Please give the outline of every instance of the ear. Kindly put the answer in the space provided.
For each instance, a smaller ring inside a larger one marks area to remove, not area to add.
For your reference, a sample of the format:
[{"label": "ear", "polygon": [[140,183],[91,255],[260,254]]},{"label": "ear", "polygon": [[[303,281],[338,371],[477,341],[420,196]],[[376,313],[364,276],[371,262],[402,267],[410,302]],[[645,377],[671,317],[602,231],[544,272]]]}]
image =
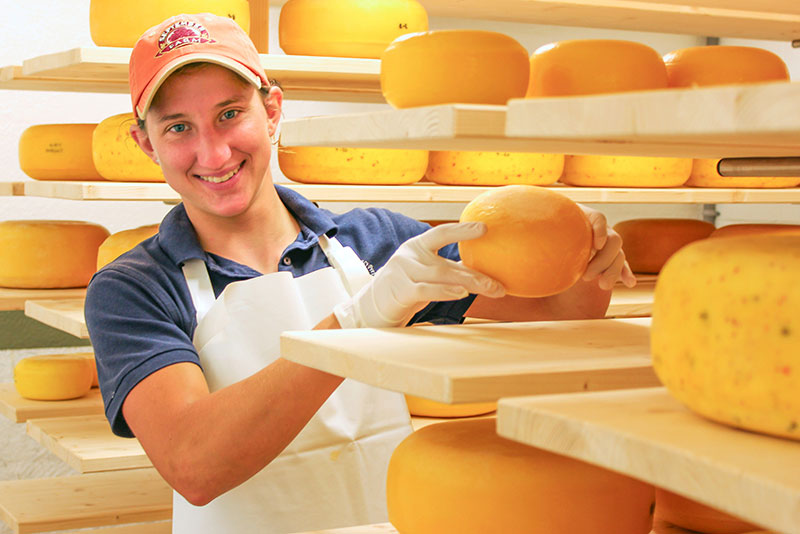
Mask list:
[{"label": "ear", "polygon": [[283,94],[281,88],[276,86],[271,86],[269,90],[268,94],[265,98],[265,103],[268,119],[269,135],[272,136],[276,133],[281,117]]},{"label": "ear", "polygon": [[130,135],[142,150],[155,164],[160,165],[157,155],[145,130],[139,127],[137,123],[130,127]]}]

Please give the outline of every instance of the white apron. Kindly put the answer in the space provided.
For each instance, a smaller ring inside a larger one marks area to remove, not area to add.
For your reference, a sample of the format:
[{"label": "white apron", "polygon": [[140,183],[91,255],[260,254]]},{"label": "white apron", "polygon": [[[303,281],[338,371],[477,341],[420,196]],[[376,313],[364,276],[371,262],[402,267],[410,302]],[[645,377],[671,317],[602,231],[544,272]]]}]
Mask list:
[{"label": "white apron", "polygon": [[[395,447],[411,432],[410,417],[402,394],[379,389],[346,379],[334,392],[304,428],[280,455],[254,477],[202,507],[192,505],[175,491],[173,502],[173,534],[283,534],[376,523],[387,521],[385,489],[385,479],[389,458]],[[279,357],[279,336],[285,330],[309,330],[332,312],[333,307],[361,287],[370,277],[365,265],[352,250],[323,235],[319,243],[332,266],[295,278],[288,272],[276,272],[228,285],[216,301],[203,260],[189,260],[183,269],[198,315],[198,324],[193,341],[198,351],[204,374],[212,392],[250,376]]]}]

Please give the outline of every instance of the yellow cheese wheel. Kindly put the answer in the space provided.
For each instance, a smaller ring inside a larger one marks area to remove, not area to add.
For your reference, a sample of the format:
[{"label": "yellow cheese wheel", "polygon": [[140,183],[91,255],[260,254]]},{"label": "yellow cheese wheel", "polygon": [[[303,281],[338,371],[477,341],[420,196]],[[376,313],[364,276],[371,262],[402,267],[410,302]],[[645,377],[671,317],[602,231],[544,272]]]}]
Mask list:
[{"label": "yellow cheese wheel", "polygon": [[250,32],[250,9],[248,0],[91,0],[90,6],[89,23],[92,41],[99,46],[122,47],[133,47],[140,36],[148,29],[175,15],[184,14],[210,13],[230,18],[237,22],[246,32]]},{"label": "yellow cheese wheel", "polygon": [[95,168],[92,157],[92,134],[97,124],[45,124],[32,126],[23,131],[19,141],[19,160],[21,169],[30,177],[39,180],[74,180],[89,181],[104,180]]},{"label": "yellow cheese wheel", "polygon": [[692,159],[686,158],[587,155],[586,155],[565,155],[564,172],[559,181],[565,184],[577,186],[632,187],[675,187],[683,185],[689,177],[692,167]]},{"label": "yellow cheese wheel", "polygon": [[412,416],[435,417],[447,418],[450,417],[466,417],[487,414],[496,410],[497,406],[496,402],[471,403],[451,404],[442,403],[420,397],[406,394],[405,397],[409,411]]},{"label": "yellow cheese wheel", "polygon": [[564,157],[560,154],[465,151],[431,151],[426,176],[429,181],[446,185],[500,186],[513,184],[548,185],[557,182],[563,171]]},{"label": "yellow cheese wheel", "polygon": [[16,390],[22,397],[35,400],[64,400],[81,397],[91,390],[94,373],[92,361],[83,354],[56,354],[54,355],[41,355],[24,358],[17,363],[14,368],[14,382]]},{"label": "yellow cheese wheel", "polygon": [[396,38],[407,33],[428,31],[428,17],[424,8],[417,0],[288,0],[281,8],[279,22],[279,45],[286,54],[321,56],[366,58],[378,59],[386,47]]},{"label": "yellow cheese wheel", "polygon": [[703,534],[753,534],[759,527],[728,514],[672,492],[657,487],[655,493],[656,497],[655,520]]},{"label": "yellow cheese wheel", "polygon": [[646,534],[650,532],[654,490],[650,485],[592,465],[499,437],[495,432],[495,418],[446,421],[423,427],[405,439],[395,450],[390,460],[387,476],[387,504],[390,521],[401,534],[477,534],[500,533],[553,534]]},{"label": "yellow cheese wheel", "polygon": [[400,108],[455,103],[492,104],[505,105],[509,99],[523,97],[528,83],[528,55],[526,49],[513,38],[502,33],[474,30],[438,30],[426,32],[406,34],[393,41],[382,54],[380,76],[381,90],[387,102],[396,108]]},{"label": "yellow cheese wheel", "polygon": [[614,225],[614,230],[622,237],[625,256],[631,268],[634,273],[658,273],[670,256],[686,245],[694,241],[708,237],[716,229],[712,223],[696,219],[671,218],[651,218],[647,219],[634,219],[622,221]]},{"label": "yellow cheese wheel", "polygon": [[142,151],[130,134],[130,127],[136,123],[132,112],[110,116],[100,122],[94,131],[92,145],[94,163],[98,171],[105,179],[113,181],[149,182],[165,182],[164,178],[160,168]]},{"label": "yellow cheese wheel", "polygon": [[717,169],[719,159],[704,159],[694,159],[690,176],[685,184],[686,186],[703,187],[715,187],[720,188],[724,187],[739,188],[786,188],[800,186],[800,177],[724,177],[720,175]]},{"label": "yellow cheese wheel", "polygon": [[800,224],[779,224],[757,223],[745,223],[743,224],[733,224],[720,227],[715,229],[709,237],[725,237],[741,235],[766,234],[779,233],[800,233]]},{"label": "yellow cheese wheel", "polygon": [[91,387],[99,387],[98,377],[97,366],[94,353],[88,352],[90,353],[75,353],[72,355],[85,357],[87,359],[91,362],[92,370],[92,375],[93,375]]},{"label": "yellow cheese wheel", "polygon": [[652,315],[651,346],[654,370],[669,392],[692,410],[710,419],[733,426],[800,440],[800,314],[800,235],[775,234],[730,237],[722,239],[705,239],[689,244],[672,256],[661,271],[656,285]]},{"label": "yellow cheese wheel", "polygon": [[109,232],[101,226],[87,222],[28,220],[24,221],[0,221],[0,287],[21,288],[62,288],[85,287],[96,270],[97,252],[100,245],[108,236]]},{"label": "yellow cheese wheel", "polygon": [[278,160],[280,168],[284,175],[291,180],[303,183],[336,184],[390,185],[401,185],[415,183],[423,177],[428,163],[428,150],[373,149],[328,147],[299,147],[280,147],[278,151]]},{"label": "yellow cheese wheel", "polygon": [[100,246],[98,250],[97,261],[97,268],[98,270],[112,261],[124,253],[130,250],[146,239],[154,235],[158,232],[158,225],[154,224],[127,230],[120,231],[110,235]]},{"label": "yellow cheese wheel", "polygon": [[589,261],[592,245],[592,230],[588,218],[576,203],[564,195],[542,187],[523,185],[511,185],[488,190],[475,197],[462,211],[460,222],[484,222],[488,231],[480,238],[459,242],[459,251],[464,265],[490,276],[501,283],[509,295],[525,297],[541,297],[560,293],[575,284],[583,274]]}]

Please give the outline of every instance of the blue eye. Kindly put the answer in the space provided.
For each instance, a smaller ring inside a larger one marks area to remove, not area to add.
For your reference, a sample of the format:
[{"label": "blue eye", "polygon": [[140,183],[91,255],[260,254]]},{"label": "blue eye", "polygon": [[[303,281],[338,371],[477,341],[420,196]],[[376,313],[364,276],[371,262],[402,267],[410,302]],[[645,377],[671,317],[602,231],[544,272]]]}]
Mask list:
[{"label": "blue eye", "polygon": [[186,125],[184,124],[176,124],[172,126],[167,130],[177,133],[181,133],[185,131],[186,129]]},{"label": "blue eye", "polygon": [[235,110],[228,110],[222,113],[222,115],[223,119],[228,120],[235,118],[239,111]]}]

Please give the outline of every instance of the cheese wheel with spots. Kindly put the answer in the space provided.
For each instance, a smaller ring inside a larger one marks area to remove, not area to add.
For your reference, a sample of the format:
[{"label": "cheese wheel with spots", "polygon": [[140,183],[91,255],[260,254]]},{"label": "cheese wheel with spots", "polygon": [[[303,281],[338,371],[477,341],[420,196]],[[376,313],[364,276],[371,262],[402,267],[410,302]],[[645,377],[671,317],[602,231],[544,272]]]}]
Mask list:
[{"label": "cheese wheel with spots", "polygon": [[622,221],[614,225],[614,229],[622,239],[625,256],[631,268],[634,273],[658,273],[669,258],[682,247],[694,241],[708,237],[715,229],[714,225],[708,222],[696,219],[668,218],[642,218]]},{"label": "cheese wheel with spots", "polygon": [[278,160],[279,166],[284,175],[291,180],[303,183],[330,184],[384,185],[403,185],[415,183],[423,177],[428,164],[428,150],[418,150],[322,147],[321,147],[278,147]]},{"label": "cheese wheel with spots", "polygon": [[711,233],[709,237],[726,237],[742,235],[757,235],[781,233],[800,233],[800,224],[781,224],[759,223],[745,223],[741,224],[733,224],[724,226],[717,228]]},{"label": "cheese wheel with spots", "polygon": [[110,116],[100,122],[94,131],[92,145],[94,164],[98,171],[106,180],[115,181],[142,182],[165,182],[164,177],[159,166],[152,161],[142,150],[130,134],[130,127],[136,123],[132,112]]},{"label": "cheese wheel with spots", "polygon": [[557,182],[562,173],[564,165],[564,156],[560,154],[501,152],[468,151],[431,151],[426,176],[429,181],[445,185],[498,186],[516,184],[539,185],[549,185]]},{"label": "cheese wheel with spots", "polygon": [[0,287],[39,289],[50,289],[86,287],[96,268],[98,249],[103,241],[109,236],[109,232],[100,225],[85,222],[68,221],[24,220],[0,222]]},{"label": "cheese wheel with spots", "polygon": [[20,167],[27,176],[38,180],[69,180],[95,181],[104,179],[95,168],[92,156],[92,137],[96,124],[44,124],[28,127],[22,134],[19,141],[19,157]]},{"label": "cheese wheel with spots", "polygon": [[112,261],[124,253],[130,250],[146,239],[154,235],[158,232],[158,225],[154,224],[127,230],[120,231],[110,235],[100,246],[98,250],[97,261],[97,268],[98,270]]},{"label": "cheese wheel with spots", "polygon": [[71,399],[84,396],[91,389],[94,376],[94,363],[83,354],[55,354],[53,355],[41,355],[24,358],[17,363],[14,368],[14,381],[15,387],[20,396],[28,399],[54,401]]}]

